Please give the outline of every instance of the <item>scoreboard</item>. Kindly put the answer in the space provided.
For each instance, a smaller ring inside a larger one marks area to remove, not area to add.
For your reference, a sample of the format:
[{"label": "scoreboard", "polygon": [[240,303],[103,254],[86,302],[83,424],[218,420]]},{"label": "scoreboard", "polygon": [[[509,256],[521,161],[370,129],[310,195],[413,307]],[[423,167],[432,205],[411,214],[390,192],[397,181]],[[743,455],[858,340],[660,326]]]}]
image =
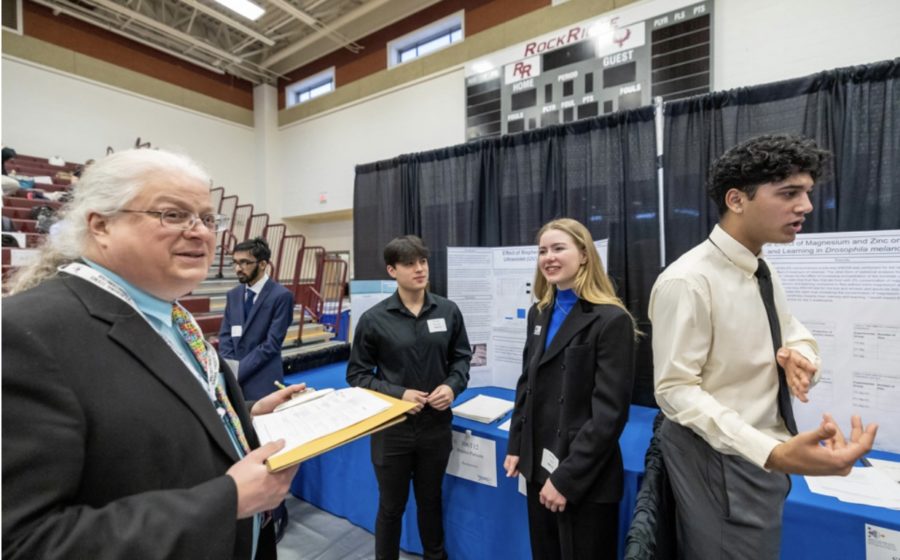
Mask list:
[{"label": "scoreboard", "polygon": [[571,26],[478,59],[466,65],[466,127],[468,140],[534,129],[648,105],[658,96],[666,100],[709,92],[711,85],[712,41],[712,1],[657,0],[613,12],[600,18]]}]

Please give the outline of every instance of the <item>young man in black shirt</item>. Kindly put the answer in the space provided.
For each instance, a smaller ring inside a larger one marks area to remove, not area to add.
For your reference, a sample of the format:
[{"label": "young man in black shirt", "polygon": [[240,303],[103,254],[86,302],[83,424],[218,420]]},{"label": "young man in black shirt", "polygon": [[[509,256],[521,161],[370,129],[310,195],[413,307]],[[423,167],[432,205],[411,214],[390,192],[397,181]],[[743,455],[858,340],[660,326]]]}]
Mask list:
[{"label": "young man in black shirt", "polygon": [[420,537],[426,559],[447,559],[443,537],[441,485],[451,449],[451,403],[468,384],[471,351],[461,312],[453,302],[428,292],[428,249],[419,237],[408,235],[393,239],[384,249],[384,258],[388,273],[397,281],[398,289],[395,293],[363,314],[356,329],[347,372],[347,382],[352,386],[364,387],[417,404],[405,422],[372,435],[371,442],[372,461],[379,486],[379,506],[376,522],[376,559],[398,559],[402,520],[412,479],[416,500]]}]

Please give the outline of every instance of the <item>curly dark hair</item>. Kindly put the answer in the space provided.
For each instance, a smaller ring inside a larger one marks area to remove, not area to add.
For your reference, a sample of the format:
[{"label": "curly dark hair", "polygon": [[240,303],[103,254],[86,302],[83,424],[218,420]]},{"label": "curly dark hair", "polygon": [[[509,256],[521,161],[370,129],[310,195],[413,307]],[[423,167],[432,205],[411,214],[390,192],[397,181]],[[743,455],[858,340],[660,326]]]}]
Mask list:
[{"label": "curly dark hair", "polygon": [[757,136],[731,148],[716,160],[711,167],[707,187],[709,195],[717,205],[721,217],[728,210],[725,200],[725,194],[733,187],[745,192],[751,200],[755,195],[757,188],[762,184],[781,181],[797,173],[808,173],[815,182],[823,173],[830,152],[820,149],[813,140],[799,136],[781,134]]}]

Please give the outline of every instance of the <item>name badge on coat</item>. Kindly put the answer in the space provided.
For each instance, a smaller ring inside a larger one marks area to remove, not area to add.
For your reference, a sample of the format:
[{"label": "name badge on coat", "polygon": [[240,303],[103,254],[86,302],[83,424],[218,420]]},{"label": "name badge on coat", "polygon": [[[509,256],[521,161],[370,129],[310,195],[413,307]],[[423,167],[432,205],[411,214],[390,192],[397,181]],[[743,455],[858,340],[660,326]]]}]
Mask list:
[{"label": "name badge on coat", "polygon": [[534,328],[533,335],[538,336],[541,334],[542,326],[540,325],[536,325]]},{"label": "name badge on coat", "polygon": [[446,332],[447,328],[446,323],[444,318],[439,318],[435,319],[431,319],[427,321],[429,333]]},{"label": "name badge on coat", "polygon": [[232,325],[231,328],[231,336],[236,338],[242,336],[242,325]]},{"label": "name badge on coat", "polygon": [[551,474],[557,469],[559,462],[558,458],[550,451],[544,447],[542,454],[541,462],[541,466]]}]

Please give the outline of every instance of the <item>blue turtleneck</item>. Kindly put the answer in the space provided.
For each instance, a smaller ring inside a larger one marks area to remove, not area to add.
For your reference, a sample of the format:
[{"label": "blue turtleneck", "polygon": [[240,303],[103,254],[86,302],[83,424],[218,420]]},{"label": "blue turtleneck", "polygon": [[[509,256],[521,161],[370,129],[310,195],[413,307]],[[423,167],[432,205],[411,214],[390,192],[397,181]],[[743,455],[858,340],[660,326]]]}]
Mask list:
[{"label": "blue turtleneck", "polygon": [[577,301],[578,297],[572,289],[561,290],[557,289],[545,343],[545,351],[548,347],[574,305]]}]

